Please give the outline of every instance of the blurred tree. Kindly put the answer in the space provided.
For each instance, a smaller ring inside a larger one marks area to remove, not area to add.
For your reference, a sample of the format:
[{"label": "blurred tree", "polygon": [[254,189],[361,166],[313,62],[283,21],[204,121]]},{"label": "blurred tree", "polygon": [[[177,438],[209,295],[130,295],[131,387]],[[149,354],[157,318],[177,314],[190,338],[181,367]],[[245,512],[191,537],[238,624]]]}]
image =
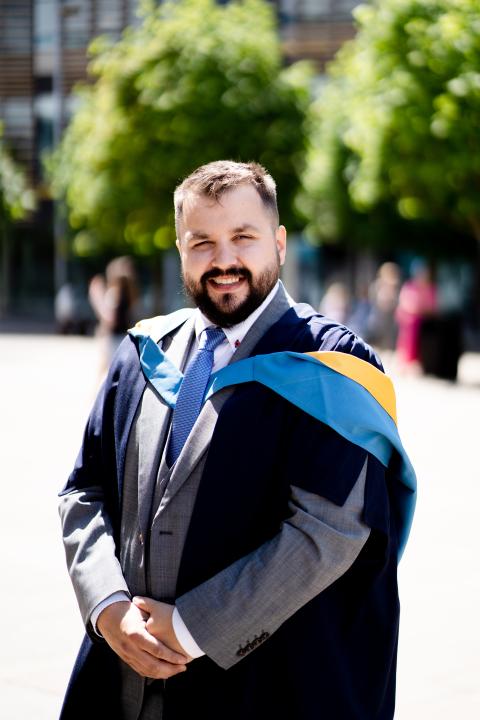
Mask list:
[{"label": "blurred tree", "polygon": [[[390,240],[433,252],[449,238],[450,254],[465,248],[472,236],[480,241],[480,204],[478,198],[480,178],[480,8],[478,0],[375,0],[371,4],[356,7],[355,15],[359,28],[357,36],[343,47],[329,69],[329,81],[312,111],[312,140],[299,207],[312,219],[308,229],[314,236],[327,241],[347,238],[354,244],[385,245]],[[424,247],[427,238],[431,248]]]},{"label": "blurred tree", "polygon": [[54,192],[66,198],[70,223],[77,233],[73,248],[79,255],[104,250],[126,251],[146,255],[170,246],[175,241],[171,197],[176,184],[199,165],[215,159],[256,160],[265,165],[277,180],[282,218],[293,227],[300,222],[291,209],[303,166],[306,143],[304,121],[310,100],[310,68],[302,62],[283,70],[273,10],[265,0],[239,0],[222,7],[213,0],[182,0],[163,3],[143,2],[141,26],[126,30],[120,42],[110,46],[103,37],[93,42],[90,70],[96,81],[79,89],[77,109],[60,146],[50,161]]},{"label": "blurred tree", "polygon": [[9,222],[24,218],[29,211],[34,209],[35,204],[33,192],[29,189],[25,175],[18,165],[15,163],[7,151],[3,139],[3,129],[0,123],[0,227],[5,228]]},{"label": "blurred tree", "polygon": [[9,266],[10,248],[10,227],[12,222],[22,219],[35,207],[35,200],[33,192],[28,186],[25,174],[8,153],[3,140],[3,129],[0,122],[0,317],[6,312],[9,301],[10,290],[9,286],[10,274]]}]

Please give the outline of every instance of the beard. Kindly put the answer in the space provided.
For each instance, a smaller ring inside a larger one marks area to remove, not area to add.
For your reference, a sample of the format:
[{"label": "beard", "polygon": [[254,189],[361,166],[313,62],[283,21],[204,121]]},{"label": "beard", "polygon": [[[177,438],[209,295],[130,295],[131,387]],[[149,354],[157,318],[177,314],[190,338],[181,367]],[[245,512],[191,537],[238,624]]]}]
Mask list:
[{"label": "beard", "polygon": [[[232,267],[226,270],[214,268],[204,273],[198,282],[182,272],[184,287],[187,294],[204,315],[214,324],[224,328],[229,328],[243,321],[262,304],[279,279],[280,263],[279,259],[266,268],[255,278],[246,267]],[[238,301],[233,293],[225,293],[214,301],[208,293],[208,280],[219,276],[225,276],[243,278],[248,282],[248,293],[244,300]]]}]

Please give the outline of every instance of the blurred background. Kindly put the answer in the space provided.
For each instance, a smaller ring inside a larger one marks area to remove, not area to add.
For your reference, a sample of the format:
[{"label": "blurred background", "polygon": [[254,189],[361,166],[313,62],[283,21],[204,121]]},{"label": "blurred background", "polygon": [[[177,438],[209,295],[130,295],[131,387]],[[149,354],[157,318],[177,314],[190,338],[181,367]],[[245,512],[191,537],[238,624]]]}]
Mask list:
[{"label": "blurred background", "polygon": [[0,717],[11,718],[55,718],[82,631],[63,561],[55,497],[72,465],[88,410],[113,352],[126,329],[139,317],[171,311],[184,305],[175,242],[171,196],[176,185],[198,165],[219,158],[262,162],[277,180],[281,218],[289,232],[289,249],[283,279],[291,295],[354,329],[377,348],[397,387],[401,433],[419,475],[420,493],[417,520],[400,571],[403,624],[399,651],[398,719],[480,717],[478,601],[480,586],[477,555],[479,478],[476,450],[480,389],[480,5],[476,0],[375,0],[360,5],[354,0],[178,0],[171,2],[124,0],[0,0],[0,399],[2,505],[0,527],[5,586],[0,615]]}]

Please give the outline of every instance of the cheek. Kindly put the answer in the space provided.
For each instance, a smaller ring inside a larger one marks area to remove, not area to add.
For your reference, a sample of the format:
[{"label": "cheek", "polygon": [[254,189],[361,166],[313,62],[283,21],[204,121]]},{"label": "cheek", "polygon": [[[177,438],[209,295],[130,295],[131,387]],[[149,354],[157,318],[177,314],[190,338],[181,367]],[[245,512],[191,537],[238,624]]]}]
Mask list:
[{"label": "cheek", "polygon": [[250,248],[244,253],[241,254],[241,259],[245,265],[247,267],[253,272],[261,270],[278,262],[278,255],[276,246],[270,246],[267,248],[258,246]]},{"label": "cheek", "polygon": [[199,258],[192,257],[191,255],[187,256],[183,255],[181,262],[183,274],[185,274],[195,279],[198,279],[204,271],[205,263]]}]

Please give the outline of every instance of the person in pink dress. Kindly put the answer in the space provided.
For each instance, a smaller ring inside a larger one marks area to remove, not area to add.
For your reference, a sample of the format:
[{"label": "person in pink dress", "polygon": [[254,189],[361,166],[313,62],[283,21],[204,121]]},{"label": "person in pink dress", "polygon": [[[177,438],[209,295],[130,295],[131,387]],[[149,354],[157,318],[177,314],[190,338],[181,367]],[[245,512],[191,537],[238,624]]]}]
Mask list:
[{"label": "person in pink dress", "polygon": [[404,283],[401,289],[395,317],[398,325],[397,349],[397,358],[401,369],[419,370],[420,348],[420,332],[422,320],[437,311],[437,295],[435,286],[432,281],[429,269],[423,261],[417,260],[412,265],[412,277]]}]

